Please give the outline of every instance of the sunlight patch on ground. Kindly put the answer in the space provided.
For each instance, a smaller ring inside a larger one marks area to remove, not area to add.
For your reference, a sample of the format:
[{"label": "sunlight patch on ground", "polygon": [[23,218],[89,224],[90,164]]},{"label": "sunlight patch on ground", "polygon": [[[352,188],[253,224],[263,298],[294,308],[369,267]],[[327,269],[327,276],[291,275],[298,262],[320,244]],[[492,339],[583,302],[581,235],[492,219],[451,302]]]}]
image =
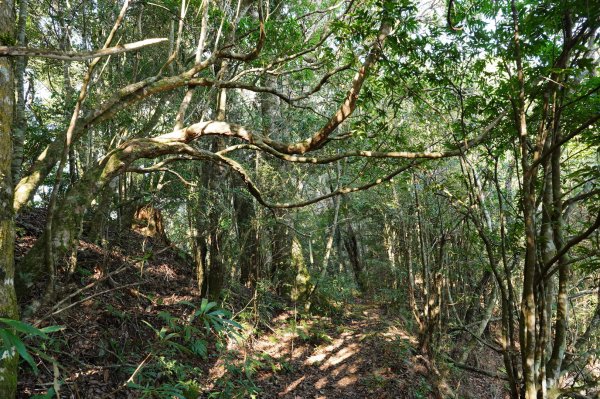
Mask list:
[{"label": "sunlight patch on ground", "polygon": [[321,370],[325,370],[332,366],[334,366],[346,360],[357,353],[360,349],[358,345],[353,343],[348,346],[343,348],[339,351],[330,357],[324,365],[320,367]]},{"label": "sunlight patch on ground", "polygon": [[[342,339],[337,339],[331,344],[325,347],[323,350],[327,352],[331,352],[338,349],[338,348],[344,344],[344,340]],[[342,337],[344,336],[342,333]]]},{"label": "sunlight patch on ground", "polygon": [[306,365],[313,365],[321,363],[328,355],[328,353],[319,353],[321,354],[314,355],[308,358],[304,363]]},{"label": "sunlight patch on ground", "polygon": [[358,365],[356,364],[350,364],[347,369],[348,372],[351,373],[357,373],[358,371]]},{"label": "sunlight patch on ground", "polygon": [[357,376],[355,375],[349,375],[340,379],[336,384],[337,386],[342,387],[348,387],[353,384],[355,384],[358,380]]},{"label": "sunlight patch on ground", "polygon": [[325,387],[328,383],[328,381],[327,377],[321,377],[320,379],[316,381],[315,385],[314,385],[316,389],[321,389]]},{"label": "sunlight patch on ground", "polygon": [[279,396],[281,396],[285,395],[289,393],[298,387],[306,377],[304,376],[302,376],[294,381],[285,388],[285,390],[279,393]]},{"label": "sunlight patch on ground", "polygon": [[397,337],[398,337],[405,340],[409,342],[413,345],[417,345],[418,341],[415,336],[414,336],[407,334],[405,330],[403,330],[396,326],[390,326],[385,333],[381,334],[388,340],[392,340]]}]

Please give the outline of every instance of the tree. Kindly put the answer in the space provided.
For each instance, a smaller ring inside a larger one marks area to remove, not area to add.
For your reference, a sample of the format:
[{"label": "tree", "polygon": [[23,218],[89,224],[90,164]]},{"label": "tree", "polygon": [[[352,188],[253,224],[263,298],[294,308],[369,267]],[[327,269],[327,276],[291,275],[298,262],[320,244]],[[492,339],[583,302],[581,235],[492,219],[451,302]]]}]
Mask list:
[{"label": "tree", "polygon": [[[24,150],[28,155],[12,166],[15,176],[20,175],[12,201],[15,212],[21,212],[41,188],[50,188],[49,213],[46,231],[20,263],[21,272],[38,280],[55,278],[65,257],[73,258],[84,223],[93,209],[99,216],[115,210],[122,228],[129,228],[136,208],[152,205],[170,207],[174,215],[185,201],[199,289],[215,298],[230,275],[253,287],[261,277],[283,285],[298,283],[298,272],[315,274],[313,254],[329,257],[334,246],[337,257],[346,257],[357,284],[367,294],[381,288],[373,279],[384,273],[386,288],[396,291],[401,280],[409,287],[406,300],[420,330],[421,349],[435,358],[442,349],[451,310],[469,349],[459,354],[462,364],[482,339],[494,312],[500,312],[502,348],[492,347],[502,354],[512,397],[546,395],[566,368],[569,288],[580,265],[568,255],[596,251],[587,241],[597,229],[597,171],[592,164],[597,146],[597,15],[584,3],[481,2],[475,5],[451,1],[442,13],[434,7],[420,12],[412,1],[276,2],[224,1],[122,3],[84,1],[73,7],[70,18],[51,6],[47,18],[35,17],[27,27],[28,46],[0,45],[0,58],[29,56],[28,72],[37,83],[47,79],[51,95],[23,94],[23,82],[17,84],[20,115],[15,137],[26,130]],[[334,224],[323,244],[314,239],[335,213]],[[310,296],[327,273],[326,260],[313,287],[305,286]],[[375,188],[376,191],[351,200],[336,197]],[[29,4],[34,16],[45,15],[47,4]],[[580,219],[569,219],[569,209],[577,208]],[[70,94],[71,87],[80,87],[77,99]],[[125,46],[111,44],[118,35]],[[60,50],[46,50],[44,40]],[[473,335],[466,326],[478,323]]]},{"label": "tree", "polygon": [[[13,118],[14,96],[13,68],[12,61],[4,57],[0,59],[0,200],[0,316],[4,318],[15,319],[19,317],[14,284],[14,241],[15,237],[14,214],[11,204],[13,196],[11,168],[12,160],[12,147],[11,138]],[[16,393],[18,355],[13,347],[7,347],[0,361],[0,396],[8,398],[14,397]],[[1,44],[11,44],[14,39],[14,5],[12,1],[3,1],[0,5],[0,38]],[[4,345],[9,345],[5,341]]]}]

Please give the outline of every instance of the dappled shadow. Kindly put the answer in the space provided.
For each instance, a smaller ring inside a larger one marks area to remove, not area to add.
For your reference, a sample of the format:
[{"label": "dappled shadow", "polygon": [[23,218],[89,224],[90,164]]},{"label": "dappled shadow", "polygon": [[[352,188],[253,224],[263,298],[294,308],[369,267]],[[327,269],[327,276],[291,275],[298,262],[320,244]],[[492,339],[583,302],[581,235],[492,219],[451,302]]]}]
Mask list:
[{"label": "dappled shadow", "polygon": [[288,364],[285,369],[273,371],[264,371],[258,375],[257,384],[262,391],[261,398],[318,398],[322,399],[345,398],[410,398],[415,397],[413,393],[419,391],[426,396],[429,391],[425,376],[418,376],[411,364],[411,349],[415,343],[410,335],[406,334],[397,321],[387,320],[376,306],[356,306],[351,314],[336,324],[327,318],[316,318],[298,321],[296,328],[291,328],[286,324],[272,334],[262,338],[251,348],[254,352],[266,354],[277,362]]}]

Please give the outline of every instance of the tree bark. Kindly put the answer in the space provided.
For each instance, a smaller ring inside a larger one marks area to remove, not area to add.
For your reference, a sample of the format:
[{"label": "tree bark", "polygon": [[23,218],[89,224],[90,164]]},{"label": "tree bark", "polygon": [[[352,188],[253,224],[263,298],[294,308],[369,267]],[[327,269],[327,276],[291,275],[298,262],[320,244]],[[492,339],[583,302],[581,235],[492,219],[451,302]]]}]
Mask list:
[{"label": "tree bark", "polygon": [[[0,317],[14,319],[19,319],[14,282],[14,241],[15,235],[14,214],[12,205],[13,197],[13,182],[11,174],[12,157],[11,131],[13,120],[14,94],[14,78],[11,60],[5,57],[0,57]],[[10,399],[14,398],[16,394],[18,358],[14,347],[9,347],[0,360],[0,397]],[[0,40],[14,40],[14,4],[12,0],[5,0],[0,2]]]},{"label": "tree bark", "polygon": [[258,239],[257,220],[255,220],[255,211],[253,201],[251,197],[245,193],[236,190],[234,194],[234,204],[237,220],[238,240],[241,246],[239,257],[240,273],[240,283],[245,286],[252,287],[256,284],[258,277],[259,262],[260,258],[259,249],[260,244]]},{"label": "tree bark", "polygon": [[[25,87],[24,80],[27,61],[27,57],[17,57],[15,61],[15,71],[16,83],[17,101],[15,111],[13,129],[13,149],[12,174],[13,184],[16,185],[20,178],[23,159],[24,143],[25,133],[27,129],[27,120],[25,114]],[[26,22],[28,17],[28,0],[20,0],[19,7],[19,13],[17,29],[17,43],[20,47],[25,45]]]},{"label": "tree bark", "polygon": [[[567,254],[559,256],[558,263],[559,270],[558,283],[557,310],[555,326],[555,336],[550,357],[547,367],[548,388],[550,388],[556,384],[560,375],[562,363],[565,356],[567,335],[569,305],[568,294],[568,284],[570,279],[571,273],[569,266],[569,260]],[[563,213],[561,171],[560,159],[562,153],[560,147],[552,153],[551,161],[552,175],[552,195],[553,205],[552,222],[554,245],[557,251],[561,250],[564,246],[563,229],[564,231]],[[560,142],[561,137],[560,132],[560,127],[557,126],[554,133],[553,142]]]},{"label": "tree bark", "polygon": [[[285,223],[273,218],[272,236],[271,255],[271,268],[270,272],[271,278],[278,286],[279,291],[281,289],[280,282],[280,275],[291,268],[291,259],[292,237],[291,231]],[[283,219],[284,217],[283,212],[277,211],[274,213]]]},{"label": "tree bark", "polygon": [[367,288],[365,280],[363,273],[363,266],[360,251],[356,234],[352,226],[349,222],[346,229],[346,235],[344,243],[354,275],[357,284],[359,288],[362,292],[366,292]]}]

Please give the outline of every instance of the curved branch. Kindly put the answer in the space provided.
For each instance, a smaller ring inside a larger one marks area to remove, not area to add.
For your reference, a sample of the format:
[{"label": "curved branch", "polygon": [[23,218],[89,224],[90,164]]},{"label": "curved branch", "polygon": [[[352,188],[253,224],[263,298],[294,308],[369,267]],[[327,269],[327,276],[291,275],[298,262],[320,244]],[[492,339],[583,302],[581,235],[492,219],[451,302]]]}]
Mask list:
[{"label": "curved branch", "polygon": [[553,265],[574,246],[581,242],[591,235],[596,229],[600,228],[600,212],[596,217],[595,222],[587,229],[579,235],[574,237],[567,243],[543,266],[543,270],[539,279],[540,282],[550,277],[558,271],[558,268],[552,268]]},{"label": "curved branch", "polygon": [[256,198],[258,202],[267,207],[271,208],[282,209],[299,208],[314,204],[323,200],[337,196],[366,190],[381,184],[392,181],[394,177],[416,165],[420,164],[422,162],[415,161],[396,170],[390,174],[384,177],[363,185],[354,187],[342,187],[329,193],[306,200],[294,203],[269,203],[263,200],[262,197],[257,197],[253,192],[246,181],[244,180],[251,194]]},{"label": "curved branch", "polygon": [[[119,90],[109,99],[90,113],[80,118],[73,133],[73,142],[77,142],[86,131],[93,126],[109,119],[122,110],[151,96],[185,86],[195,74],[207,68],[216,61],[216,57],[211,57],[179,75],[161,78],[154,76],[126,86]],[[37,188],[50,172],[58,160],[62,146],[61,140],[55,140],[46,147],[17,185],[14,192],[14,200],[13,207],[17,213],[29,200]]]},{"label": "curved branch", "polygon": [[275,149],[281,152],[291,154],[303,154],[309,151],[320,148],[326,141],[332,132],[354,112],[361,89],[368,73],[381,54],[384,42],[391,30],[391,26],[385,21],[380,27],[378,35],[365,60],[353,79],[351,88],[348,92],[344,101],[340,107],[324,126],[311,137],[303,141],[294,144],[281,146],[278,142],[265,138],[264,141]]},{"label": "curved branch", "polygon": [[310,157],[285,154],[277,151],[263,143],[257,145],[253,144],[240,144],[227,147],[216,154],[223,155],[238,150],[247,149],[257,151],[264,151],[273,156],[286,161],[295,163],[318,164],[327,164],[335,162],[342,159],[356,157],[387,159],[439,159],[452,157],[461,155],[468,149],[477,145],[486,140],[489,136],[489,131],[480,136],[465,143],[455,149],[442,152],[421,152],[399,151],[384,152],[363,150],[347,152],[325,157]]},{"label": "curved branch", "polygon": [[307,98],[319,91],[328,80],[334,75],[342,71],[349,69],[353,65],[349,63],[334,69],[326,73],[312,89],[305,93],[295,97],[290,97],[271,87],[262,87],[235,81],[220,81],[204,78],[193,79],[189,81],[189,85],[195,85],[208,87],[233,88],[241,89],[259,93],[267,93],[275,95],[287,103],[290,104]]},{"label": "curved branch", "polygon": [[[113,170],[113,177],[120,172],[129,170],[129,166],[137,159],[148,158],[154,158],[165,155],[177,155],[153,166],[145,168],[133,168],[132,171],[140,170],[153,171],[160,169],[165,163],[191,159],[209,161],[227,166],[241,178],[250,193],[262,205],[269,208],[280,209],[297,208],[307,206],[335,196],[366,190],[376,186],[390,181],[396,176],[412,167],[420,164],[424,160],[413,161],[397,169],[388,175],[366,184],[353,187],[342,187],[329,193],[306,200],[294,203],[272,203],[266,200],[259,189],[243,166],[235,160],[225,157],[221,154],[194,148],[175,137],[167,138],[168,134],[152,139],[135,139],[125,143],[115,150],[114,155],[120,158],[122,164]],[[103,162],[107,164],[111,162],[112,155],[107,155]]]},{"label": "curved branch", "polygon": [[455,31],[462,31],[463,29],[462,27],[456,26],[453,24],[452,19],[452,13],[454,10],[454,0],[449,0],[449,2],[447,10],[447,23],[449,28]]},{"label": "curved branch", "polygon": [[155,172],[160,171],[170,173],[177,177],[184,185],[191,187],[196,187],[196,184],[188,181],[182,176],[177,172],[171,169],[164,167],[158,167],[154,164],[152,167],[146,168],[131,168],[127,169],[127,172],[130,172],[143,174]]},{"label": "curved branch", "polygon": [[165,142],[190,142],[202,136],[217,136],[234,137],[244,141],[249,145],[245,146],[241,145],[228,149],[224,153],[239,149],[259,149],[267,152],[274,156],[287,161],[302,163],[325,164],[349,157],[395,158],[408,159],[437,159],[461,155],[465,151],[485,141],[491,132],[506,114],[502,113],[483,129],[483,133],[479,137],[463,142],[457,148],[444,152],[388,152],[366,151],[355,151],[322,158],[298,156],[292,152],[283,151],[279,149],[287,150],[297,144],[289,144],[268,139],[260,134],[249,131],[243,126],[227,122],[209,121],[197,123],[176,131],[156,137],[154,140]]},{"label": "curved branch", "polygon": [[570,133],[561,138],[561,140],[555,143],[547,150],[536,160],[532,164],[533,168],[541,163],[549,156],[558,149],[564,144],[583,132],[589,127],[593,126],[600,118],[600,114],[596,114],[586,121],[580,126],[576,129]]},{"label": "curved branch", "polygon": [[256,59],[262,50],[265,42],[266,36],[264,27],[264,23],[262,20],[262,14],[259,29],[259,38],[254,49],[247,53],[241,53],[229,52],[223,49],[219,50],[216,56],[218,58],[223,58],[247,62]]},{"label": "curved branch", "polygon": [[316,62],[314,63],[306,64],[293,69],[283,70],[279,68],[270,69],[266,67],[251,68],[243,70],[229,80],[231,82],[239,81],[244,75],[254,74],[255,78],[257,75],[266,74],[274,76],[283,76],[304,71],[309,70],[316,71],[324,67],[324,62]]}]

